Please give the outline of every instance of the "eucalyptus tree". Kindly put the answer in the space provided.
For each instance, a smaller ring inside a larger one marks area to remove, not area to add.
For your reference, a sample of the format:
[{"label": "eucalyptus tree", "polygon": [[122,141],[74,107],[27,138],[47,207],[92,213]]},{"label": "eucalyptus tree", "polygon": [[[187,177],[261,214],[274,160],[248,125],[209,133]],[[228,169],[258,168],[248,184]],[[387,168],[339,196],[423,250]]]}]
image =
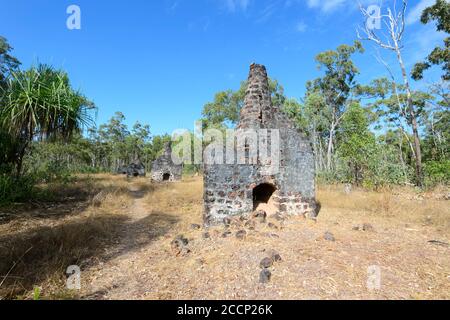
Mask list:
[{"label": "eucalyptus tree", "polygon": [[312,142],[315,156],[315,166],[319,172],[324,172],[326,165],[326,150],[324,150],[327,138],[326,134],[329,122],[329,120],[326,115],[326,105],[324,97],[319,92],[313,91],[308,91],[301,103],[292,98],[286,100],[284,104],[284,111],[295,123],[297,127],[310,137]]},{"label": "eucalyptus tree", "polygon": [[[425,61],[417,63],[412,70],[412,77],[416,80],[422,79],[424,71],[430,68],[434,65],[442,66],[444,73],[441,78],[446,81],[450,80],[450,37],[446,37],[444,40],[444,47],[438,46],[428,55]],[[423,24],[427,24],[433,21],[436,22],[437,31],[442,31],[450,35],[450,2],[447,0],[436,0],[435,4],[425,9],[422,14],[421,21]]]},{"label": "eucalyptus tree", "polygon": [[[247,88],[247,81],[242,81],[239,90],[234,91],[230,89],[225,91],[221,91],[215,94],[213,101],[205,104],[202,111],[202,115],[203,129],[210,128],[216,128],[223,129],[233,127],[239,122],[240,112],[244,104],[244,101]],[[277,80],[271,79],[269,77],[269,92],[270,90],[273,105],[282,107],[286,99],[283,86],[280,85]]]},{"label": "eucalyptus tree", "polygon": [[[417,90],[413,91],[408,89],[405,85],[396,83],[386,78],[374,79],[368,86],[358,86],[358,94],[367,96],[373,99],[369,105],[372,107],[378,118],[378,122],[386,126],[386,129],[396,129],[401,132],[408,144],[413,156],[413,162],[411,165],[415,166],[416,174],[416,183],[421,185],[417,170],[417,163],[422,161],[422,156],[418,160],[417,153],[415,131],[408,128],[416,127],[418,131],[420,128],[425,126],[430,111],[433,104],[434,96],[428,93]],[[411,108],[414,109],[414,113],[409,112]]]},{"label": "eucalyptus tree", "polygon": [[358,86],[355,78],[359,72],[356,66],[351,59],[354,53],[363,53],[364,49],[359,41],[355,41],[353,45],[341,45],[335,50],[329,50],[321,53],[316,56],[316,60],[319,69],[324,71],[324,75],[314,80],[307,83],[307,91],[316,93],[323,97],[323,109],[320,114],[327,123],[327,133],[326,170],[332,171],[332,160],[335,149],[335,138],[336,132],[344,116],[352,96],[353,90]]},{"label": "eucalyptus tree", "polygon": [[[12,48],[4,37],[0,36],[0,109],[3,105],[3,100],[6,94],[6,90],[7,80],[10,75],[14,71],[19,67],[20,63],[18,59],[11,55]],[[4,127],[0,125],[0,150],[2,151],[0,155],[0,173],[4,171],[8,171],[8,167],[11,163],[15,155],[16,143],[12,138],[8,131]]]},{"label": "eucalyptus tree", "polygon": [[[380,28],[376,28],[368,23],[357,31],[358,39],[363,40],[370,41],[381,48],[394,53],[400,68],[403,81],[403,85],[406,101],[404,110],[408,115],[408,125],[410,125],[412,131],[415,160],[416,181],[417,185],[422,186],[423,182],[422,153],[418,119],[420,111],[416,109],[413,100],[413,96],[408,72],[404,62],[403,53],[404,45],[403,45],[406,23],[407,0],[402,0],[402,7],[398,12],[394,4],[393,9],[387,7],[387,13],[375,18],[380,19]],[[374,18],[366,9],[361,7],[361,11],[367,22]],[[393,78],[393,73],[388,65],[385,62],[384,64]],[[393,82],[397,82],[394,77]],[[402,109],[400,105],[397,108]]]},{"label": "eucalyptus tree", "polygon": [[18,59],[11,55],[12,48],[4,37],[0,36],[0,89],[5,88],[7,79],[11,74],[14,71],[19,67],[20,63]]},{"label": "eucalyptus tree", "polygon": [[339,135],[340,142],[338,146],[339,155],[346,161],[351,173],[353,183],[361,184],[369,167],[369,161],[374,152],[376,143],[375,136],[369,129],[370,124],[368,115],[366,110],[362,108],[360,104],[354,101],[349,107],[342,121],[341,128]]}]

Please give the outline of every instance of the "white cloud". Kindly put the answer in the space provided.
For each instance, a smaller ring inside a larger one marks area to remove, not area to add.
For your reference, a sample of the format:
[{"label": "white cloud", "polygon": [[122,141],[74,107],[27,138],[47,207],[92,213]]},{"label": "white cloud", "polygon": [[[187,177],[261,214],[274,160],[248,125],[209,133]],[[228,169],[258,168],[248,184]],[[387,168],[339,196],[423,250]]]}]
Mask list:
[{"label": "white cloud", "polygon": [[307,3],[308,7],[313,8],[318,8],[322,11],[326,13],[333,11],[339,7],[347,1],[348,0],[307,0]]},{"label": "white cloud", "polygon": [[429,7],[435,4],[435,0],[421,0],[416,6],[411,9],[410,10],[406,18],[406,23],[409,25],[413,24],[419,21],[423,11],[428,7]]},{"label": "white cloud", "polygon": [[238,10],[246,11],[248,7],[250,4],[251,0],[224,0],[226,8],[231,12],[234,12]]},{"label": "white cloud", "polygon": [[307,27],[307,26],[304,22],[300,21],[302,22],[297,23],[296,27],[296,31],[302,33],[306,31]]},{"label": "white cloud", "polygon": [[307,2],[306,3],[309,8],[314,8],[318,9],[324,13],[330,13],[344,6],[344,5],[348,8],[354,9],[359,7],[359,3],[363,6],[374,4],[382,4],[384,0],[302,0]]},{"label": "white cloud", "polygon": [[271,2],[259,13],[259,17],[256,21],[257,23],[266,22],[275,12],[277,8],[278,2]]}]

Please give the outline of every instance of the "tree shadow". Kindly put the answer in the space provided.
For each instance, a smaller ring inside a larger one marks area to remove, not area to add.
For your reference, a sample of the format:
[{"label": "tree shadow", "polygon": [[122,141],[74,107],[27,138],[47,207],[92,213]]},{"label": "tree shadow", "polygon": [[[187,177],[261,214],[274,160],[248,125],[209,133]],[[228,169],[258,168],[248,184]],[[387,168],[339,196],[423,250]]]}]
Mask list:
[{"label": "tree shadow", "polygon": [[45,201],[37,202],[33,202],[11,206],[7,208],[0,208],[0,225],[9,223],[15,220],[40,219],[55,221],[68,216],[76,216],[84,212],[90,206],[95,204],[95,197],[101,193],[104,195],[111,194],[128,194],[135,199],[141,199],[156,189],[153,185],[140,185],[137,190],[131,190],[124,186],[120,187],[112,185],[110,186],[94,186],[86,187],[86,183],[79,183],[78,185],[72,186],[65,186],[59,190],[55,190],[52,198]]},{"label": "tree shadow", "polygon": [[172,229],[179,220],[177,217],[163,213],[156,212],[136,221],[131,221],[126,215],[110,215],[78,218],[74,221],[65,223],[52,227],[38,227],[11,234],[0,235],[0,297],[13,298],[30,290],[36,285],[55,276],[60,280],[65,277],[66,268],[71,265],[78,265],[83,269],[100,261],[105,262],[123,254],[137,250],[163,236]]},{"label": "tree shadow", "polygon": [[27,203],[16,204],[6,207],[0,207],[0,225],[8,223],[15,220],[28,219],[44,219],[57,220],[67,216],[77,215],[85,211],[91,204],[92,197],[103,189],[99,187],[92,187],[88,188],[84,185],[78,185],[76,186],[63,186],[46,191],[46,193],[51,193],[51,196],[43,196],[41,200],[34,199]]}]

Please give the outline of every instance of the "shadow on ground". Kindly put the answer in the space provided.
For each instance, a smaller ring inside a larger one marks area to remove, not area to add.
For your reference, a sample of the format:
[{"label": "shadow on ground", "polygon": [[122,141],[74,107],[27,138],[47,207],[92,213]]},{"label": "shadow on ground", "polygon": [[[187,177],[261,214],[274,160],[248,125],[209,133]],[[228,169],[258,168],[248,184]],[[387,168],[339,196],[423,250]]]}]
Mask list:
[{"label": "shadow on ground", "polygon": [[65,276],[66,268],[71,265],[79,265],[82,269],[100,261],[105,262],[118,256],[140,248],[163,236],[178,222],[178,218],[164,213],[153,213],[142,219],[132,221],[126,215],[111,215],[77,218],[77,220],[65,223],[52,227],[39,227],[20,232],[0,236],[0,297],[13,298],[30,290],[35,286],[51,277],[56,277],[55,281],[63,281]]}]

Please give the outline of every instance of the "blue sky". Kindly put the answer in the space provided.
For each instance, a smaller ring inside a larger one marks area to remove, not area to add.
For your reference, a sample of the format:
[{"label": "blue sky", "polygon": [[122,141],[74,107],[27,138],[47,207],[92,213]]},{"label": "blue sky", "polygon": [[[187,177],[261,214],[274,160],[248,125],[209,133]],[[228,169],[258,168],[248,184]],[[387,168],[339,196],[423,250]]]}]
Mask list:
[{"label": "blue sky", "polygon": [[[276,79],[283,85],[288,96],[298,98],[304,94],[306,81],[320,76],[313,58],[322,51],[336,48],[340,44],[353,42],[356,38],[356,26],[363,23],[356,0],[130,0],[126,1],[86,0],[0,0],[0,35],[6,37],[14,48],[14,55],[20,59],[25,67],[37,62],[49,63],[67,70],[74,85],[98,105],[97,124],[104,123],[119,109],[125,114],[130,125],[137,121],[150,124],[154,134],[169,133],[178,128],[193,129],[194,121],[200,117],[202,106],[213,98],[215,92],[226,89],[237,89],[241,81],[246,79],[251,62],[265,64],[271,77]],[[405,42],[405,59],[408,67],[428,54],[435,45],[441,43],[444,35],[436,32],[434,26],[423,26],[418,20],[422,10],[434,0],[410,0],[409,4]],[[375,51],[372,43],[364,43],[367,50],[365,54],[354,59],[361,71],[359,80],[363,82],[385,75],[386,71],[374,58]],[[70,30],[66,27],[67,7],[74,4],[81,8],[81,30]],[[423,82],[414,84],[421,88],[438,78],[438,73],[431,71]],[[384,56],[398,71],[393,55]],[[364,0],[362,5],[379,4],[380,0]],[[384,0],[382,10],[392,1]]]}]

